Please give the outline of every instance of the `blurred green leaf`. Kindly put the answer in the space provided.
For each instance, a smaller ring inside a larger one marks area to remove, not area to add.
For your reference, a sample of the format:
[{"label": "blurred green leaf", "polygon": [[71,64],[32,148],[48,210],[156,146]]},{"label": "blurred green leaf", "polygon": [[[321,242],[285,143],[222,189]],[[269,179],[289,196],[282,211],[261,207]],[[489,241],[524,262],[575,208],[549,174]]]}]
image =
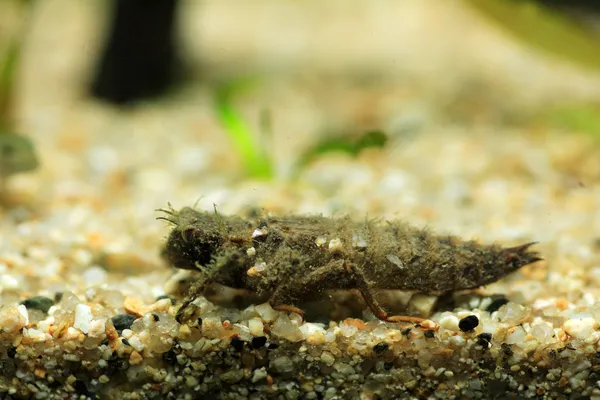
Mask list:
[{"label": "blurred green leaf", "polygon": [[600,70],[600,39],[589,30],[585,30],[585,26],[566,15],[538,4],[530,0],[468,0],[468,3],[526,43],[535,47],[586,67]]},{"label": "blurred green leaf", "polygon": [[254,178],[269,179],[273,177],[273,168],[270,155],[265,152],[258,142],[257,136],[253,133],[251,128],[240,113],[235,107],[233,103],[233,96],[240,91],[248,88],[253,82],[252,80],[242,80],[231,83],[224,84],[217,88],[215,98],[215,109],[218,117],[233,145],[237,152],[243,160],[244,166],[248,175]]},{"label": "blurred green leaf", "polygon": [[354,157],[358,156],[363,150],[370,148],[381,148],[387,143],[388,137],[383,131],[368,131],[357,138],[346,135],[339,135],[326,137],[308,149],[302,154],[297,163],[295,169],[297,173],[315,160],[326,154],[334,152],[339,152],[348,154]]},{"label": "blurred green leaf", "polygon": [[552,108],[546,112],[548,115],[546,119],[554,126],[571,131],[586,133],[595,137],[600,138],[600,108],[592,104],[580,104],[578,105],[568,105]]},{"label": "blurred green leaf", "polygon": [[25,136],[11,133],[0,132],[0,177],[4,178],[14,174],[31,171],[37,168],[39,163],[34,146],[31,140]]}]

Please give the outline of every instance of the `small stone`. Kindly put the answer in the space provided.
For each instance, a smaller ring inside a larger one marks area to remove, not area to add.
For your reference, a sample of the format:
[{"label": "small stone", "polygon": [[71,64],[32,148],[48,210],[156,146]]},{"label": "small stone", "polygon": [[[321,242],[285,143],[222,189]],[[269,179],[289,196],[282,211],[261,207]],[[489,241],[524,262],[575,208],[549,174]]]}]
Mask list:
[{"label": "small stone", "polygon": [[257,305],[255,308],[256,311],[262,319],[266,322],[271,322],[275,320],[278,316],[279,312],[275,310],[267,303],[262,303],[264,304]]},{"label": "small stone", "polygon": [[256,383],[260,381],[261,380],[266,379],[268,375],[265,368],[263,367],[255,370],[251,379],[252,383]]},{"label": "small stone", "polygon": [[264,326],[262,322],[259,318],[253,318],[248,321],[248,326],[250,333],[254,336],[262,336],[264,332]]},{"label": "small stone", "polygon": [[132,351],[132,352],[129,358],[129,364],[131,365],[135,365],[139,364],[143,361],[143,357],[141,355],[138,351]]},{"label": "small stone", "polygon": [[27,299],[20,303],[28,309],[34,309],[39,310],[47,314],[50,307],[54,305],[54,301],[48,297],[42,296],[35,296]]},{"label": "small stone", "polygon": [[328,247],[329,251],[333,253],[342,251],[343,247],[343,243],[341,239],[337,238],[336,239],[332,239],[329,243]]},{"label": "small stone", "polygon": [[78,329],[86,335],[89,331],[89,325],[93,318],[92,312],[91,311],[91,307],[85,304],[76,304],[75,311],[75,316],[73,326],[74,328]]},{"label": "small stone", "polygon": [[239,382],[244,376],[244,370],[242,369],[236,369],[234,370],[230,370],[220,375],[220,379],[225,382],[229,384],[233,384]]},{"label": "small stone", "polygon": [[388,350],[389,346],[387,343],[383,342],[377,344],[373,347],[373,351],[378,354],[380,354]]},{"label": "small stone", "polygon": [[438,296],[427,295],[421,293],[417,293],[412,296],[409,303],[409,311],[411,312],[411,316],[415,312],[421,315],[428,315],[432,314],[433,307],[434,307],[438,299]]},{"label": "small stone", "polygon": [[274,372],[281,373],[292,372],[293,368],[293,363],[290,357],[284,356],[276,358],[275,359],[271,361],[269,366]]},{"label": "small stone", "polygon": [[593,317],[583,317],[581,318],[576,318],[570,319],[564,322],[563,326],[563,330],[568,334],[574,338],[579,339],[585,339],[591,336],[596,329],[598,329],[598,324]]},{"label": "small stone", "polygon": [[106,270],[99,266],[91,266],[84,271],[82,275],[83,280],[88,286],[98,285],[106,281],[107,277],[107,273]]},{"label": "small stone", "polygon": [[9,346],[6,351],[7,355],[7,357],[11,358],[11,359],[15,357],[17,353],[17,348],[14,346]]},{"label": "small stone", "polygon": [[363,239],[360,235],[354,234],[352,237],[352,247],[355,248],[360,249],[364,249],[367,247],[367,243],[365,239]]},{"label": "small stone", "polygon": [[492,313],[499,310],[501,306],[505,305],[509,302],[508,299],[504,298],[499,298],[494,300],[490,303],[486,309],[487,312]]},{"label": "small stone", "polygon": [[129,345],[139,352],[142,352],[146,346],[141,340],[139,336],[135,335],[129,338]]},{"label": "small stone", "polygon": [[292,342],[303,340],[303,335],[301,331],[297,326],[293,324],[288,316],[284,314],[280,314],[276,321],[273,324],[271,328],[271,333],[276,336],[280,337]]},{"label": "small stone", "polygon": [[434,338],[435,336],[435,332],[432,330],[427,330],[424,332],[424,336],[427,338]]},{"label": "small stone", "polygon": [[519,345],[523,344],[526,340],[527,338],[527,334],[525,330],[524,330],[522,326],[519,326],[512,328],[508,331],[508,335],[506,337],[506,343],[509,344],[515,344]]},{"label": "small stone", "polygon": [[474,330],[479,324],[479,319],[474,315],[470,315],[460,320],[458,325],[460,330],[464,332],[468,332]]},{"label": "small stone", "polygon": [[518,325],[526,321],[530,318],[531,314],[531,310],[519,304],[511,302],[509,302],[501,307],[497,313],[497,317],[500,322],[510,325]]},{"label": "small stone", "polygon": [[326,236],[318,236],[315,240],[315,244],[319,247],[323,246],[327,241],[327,240]]},{"label": "small stone", "polygon": [[136,316],[128,314],[119,314],[111,318],[113,324],[119,335],[121,335],[124,329],[130,329],[133,323],[137,318]]},{"label": "small stone", "polygon": [[232,346],[237,352],[241,352],[243,350],[245,342],[237,337],[234,336],[231,340],[231,342],[230,342]]},{"label": "small stone", "polygon": [[351,375],[355,373],[355,371],[353,367],[346,363],[342,362],[336,362],[333,366],[338,372],[344,375]]},{"label": "small stone", "polygon": [[254,230],[252,234],[252,239],[257,239],[267,235],[268,234],[268,230],[267,227],[262,227]]},{"label": "small stone", "polygon": [[487,349],[488,348],[492,338],[492,334],[490,333],[482,333],[477,336],[477,344],[478,344]]},{"label": "small stone", "polygon": [[335,362],[335,357],[330,353],[326,351],[325,351],[321,354],[320,358],[322,362],[328,366],[332,366]]},{"label": "small stone", "polygon": [[261,336],[257,337],[254,337],[251,342],[251,344],[252,348],[257,349],[264,347],[266,343],[267,339],[265,336]]},{"label": "small stone", "polygon": [[252,277],[261,276],[267,269],[268,268],[266,263],[264,262],[256,262],[255,265],[247,270],[247,275]]},{"label": "small stone", "polygon": [[256,255],[256,251],[255,247],[251,247],[247,249],[246,252],[249,257],[254,257]]},{"label": "small stone", "polygon": [[459,329],[459,320],[456,316],[452,315],[448,315],[443,317],[442,317],[439,322],[440,326],[445,329],[453,331],[458,331]]},{"label": "small stone", "polygon": [[106,320],[102,319],[100,320],[94,320],[90,322],[88,336],[95,338],[101,337],[105,332],[106,328],[106,323],[105,325]]}]

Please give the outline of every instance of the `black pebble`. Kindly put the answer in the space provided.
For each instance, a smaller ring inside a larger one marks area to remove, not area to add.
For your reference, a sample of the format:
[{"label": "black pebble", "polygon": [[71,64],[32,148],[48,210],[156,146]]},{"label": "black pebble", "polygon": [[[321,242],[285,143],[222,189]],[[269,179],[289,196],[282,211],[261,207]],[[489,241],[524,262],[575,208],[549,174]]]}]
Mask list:
[{"label": "black pebble", "polygon": [[127,339],[126,338],[122,338],[121,340],[124,345],[129,346],[130,346],[130,345]]},{"label": "black pebble", "polygon": [[401,331],[401,334],[406,336],[411,332],[412,328],[408,327],[410,328],[406,328]]},{"label": "black pebble", "polygon": [[265,343],[266,344],[267,339],[265,336],[261,336],[259,337],[254,337],[251,342],[251,344],[252,348],[256,349],[264,347]]},{"label": "black pebble", "polygon": [[47,313],[50,307],[54,305],[54,301],[48,297],[42,296],[35,296],[22,301],[21,305],[22,303],[28,309],[36,309],[41,311]]},{"label": "black pebble", "polygon": [[169,299],[170,300],[172,305],[175,305],[176,303],[176,299],[168,295],[164,294],[165,295],[161,295],[156,298],[157,302],[159,300],[165,299]]},{"label": "black pebble", "polygon": [[393,368],[393,363],[389,362],[385,362],[387,363],[384,363],[384,369],[389,371],[390,370]]},{"label": "black pebble", "polygon": [[494,300],[490,303],[486,309],[487,312],[492,313],[496,311],[502,306],[508,303],[509,301],[508,299],[504,298],[499,298]]},{"label": "black pebble", "polygon": [[154,313],[152,315],[155,322],[158,322],[159,320],[160,319],[158,314]]},{"label": "black pebble", "polygon": [[471,331],[479,325],[479,321],[477,317],[474,315],[469,315],[459,321],[459,328],[461,331],[466,332]]},{"label": "black pebble", "polygon": [[62,299],[63,295],[63,292],[56,292],[54,296],[54,299],[55,303],[59,303]]},{"label": "black pebble", "polygon": [[427,330],[424,332],[424,336],[427,338],[433,338],[435,336],[435,332],[432,330]]},{"label": "black pebble", "polygon": [[130,329],[133,323],[137,318],[136,316],[128,314],[119,314],[111,318],[113,324],[119,335],[121,335],[123,330],[126,329]]},{"label": "black pebble", "polygon": [[237,352],[241,352],[243,349],[245,342],[237,337],[233,337],[231,340],[231,344]]},{"label": "black pebble", "polygon": [[174,365],[177,360],[177,356],[175,352],[172,349],[163,354],[162,358],[164,362],[170,365]]},{"label": "black pebble", "polygon": [[277,349],[279,346],[275,343],[271,343],[268,345],[268,349]]},{"label": "black pebble", "polygon": [[483,347],[486,348],[488,348],[489,344],[490,343],[492,338],[492,334],[490,333],[481,333],[481,334],[477,336],[477,343]]},{"label": "black pebble", "polygon": [[388,344],[384,342],[380,342],[373,347],[373,351],[378,354],[380,354],[386,351],[389,347],[389,345]]},{"label": "black pebble", "polygon": [[13,346],[9,346],[6,351],[9,358],[13,358],[15,357],[17,352],[17,348]]},{"label": "black pebble", "polygon": [[513,354],[512,346],[506,343],[502,343],[501,347],[505,355],[510,356],[514,355]]}]

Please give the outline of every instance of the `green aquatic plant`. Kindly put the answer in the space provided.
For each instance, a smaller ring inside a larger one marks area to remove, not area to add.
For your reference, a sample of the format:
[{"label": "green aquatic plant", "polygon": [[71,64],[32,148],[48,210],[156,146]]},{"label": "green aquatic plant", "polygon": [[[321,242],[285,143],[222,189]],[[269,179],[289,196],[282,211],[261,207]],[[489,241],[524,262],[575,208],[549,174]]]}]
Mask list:
[{"label": "green aquatic plant", "polygon": [[[255,132],[233,103],[236,94],[253,87],[257,80],[243,79],[221,85],[217,88],[215,96],[215,109],[218,117],[226,133],[243,162],[247,174],[252,178],[265,179],[272,179],[274,175],[273,156],[264,145],[272,140],[271,115],[270,110],[262,110],[260,117],[260,128],[259,133]],[[349,135],[345,132],[340,134],[330,134],[322,135],[322,139],[306,150],[299,156],[293,170],[293,176],[296,177],[304,168],[317,159],[333,152],[344,153],[354,157],[358,156],[363,150],[370,148],[381,148],[387,143],[388,137],[383,131],[374,130],[358,135]]]},{"label": "green aquatic plant", "polygon": [[215,109],[217,116],[236,151],[243,161],[244,167],[248,175],[253,178],[264,179],[269,179],[273,177],[273,167],[270,155],[259,142],[249,123],[244,118],[241,113],[234,105],[234,95],[246,87],[250,81],[239,81],[231,83],[226,83],[217,88],[215,95]]},{"label": "green aquatic plant", "polygon": [[366,132],[357,137],[344,134],[326,135],[319,141],[305,151],[299,158],[296,164],[295,171],[297,173],[311,163],[326,154],[334,152],[347,154],[353,157],[357,157],[362,151],[371,148],[381,148],[388,142],[388,136],[382,131],[377,130]]}]

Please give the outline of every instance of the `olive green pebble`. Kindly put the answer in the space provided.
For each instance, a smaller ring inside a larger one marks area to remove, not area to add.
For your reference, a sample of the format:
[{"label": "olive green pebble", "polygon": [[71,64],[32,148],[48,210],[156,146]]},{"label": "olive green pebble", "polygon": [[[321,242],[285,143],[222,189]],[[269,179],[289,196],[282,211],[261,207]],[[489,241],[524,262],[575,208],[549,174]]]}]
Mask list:
[{"label": "olive green pebble", "polygon": [[54,305],[54,301],[48,297],[42,296],[35,296],[22,301],[21,305],[22,304],[28,309],[36,309],[41,311],[48,314],[50,307]]}]

